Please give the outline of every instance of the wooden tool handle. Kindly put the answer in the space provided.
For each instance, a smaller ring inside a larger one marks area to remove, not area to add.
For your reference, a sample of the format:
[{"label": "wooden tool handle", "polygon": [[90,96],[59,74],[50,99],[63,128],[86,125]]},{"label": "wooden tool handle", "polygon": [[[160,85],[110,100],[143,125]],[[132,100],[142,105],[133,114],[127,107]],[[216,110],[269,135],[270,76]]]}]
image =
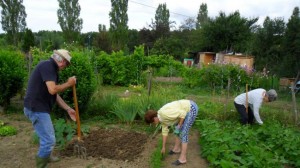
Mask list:
[{"label": "wooden tool handle", "polygon": [[78,140],[81,140],[81,136],[80,121],[79,112],[77,99],[76,92],[76,87],[77,86],[73,85],[73,92],[74,104],[76,113],[76,117],[77,129]]}]

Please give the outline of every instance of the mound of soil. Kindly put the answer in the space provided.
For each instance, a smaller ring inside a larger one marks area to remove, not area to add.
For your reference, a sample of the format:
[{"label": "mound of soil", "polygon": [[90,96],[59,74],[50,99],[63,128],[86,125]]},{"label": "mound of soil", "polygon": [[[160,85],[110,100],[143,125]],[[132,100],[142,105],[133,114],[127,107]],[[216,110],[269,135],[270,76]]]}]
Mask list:
[{"label": "mound of soil", "polygon": [[[139,156],[139,155],[144,149],[144,147],[147,142],[148,135],[135,132],[130,132],[119,129],[113,128],[115,129],[105,129],[101,128],[103,129],[94,130],[90,132],[90,134],[82,139],[84,141],[80,145],[86,148],[87,157],[100,158],[106,158],[115,160],[132,161]],[[65,156],[69,157],[74,155],[74,145],[79,143],[76,139],[67,146],[65,150],[61,151],[61,156]]]},{"label": "mound of soil", "polygon": [[[158,146],[160,135],[156,136],[153,140],[144,134],[135,132],[131,130],[129,132],[118,127],[104,129],[99,127],[91,129],[90,135],[83,137],[83,146],[87,148],[87,159],[80,158],[73,155],[73,148],[76,141],[74,141],[67,146],[66,150],[60,151],[55,148],[54,153],[62,159],[58,162],[53,162],[48,165],[49,168],[120,168],[146,168],[150,167],[150,159],[153,152]],[[33,130],[31,122],[22,114],[20,115],[0,115],[0,119],[9,125],[14,126],[18,131],[17,135],[11,136],[0,137],[0,167],[11,168],[30,168],[35,167],[35,158],[39,145],[33,143]],[[201,150],[198,143],[199,137],[199,133],[196,131],[191,131],[187,161],[189,163],[179,166],[182,168],[207,168],[208,166],[207,161],[200,157]],[[179,155],[166,155],[162,168],[173,168],[172,162],[178,159]],[[170,135],[167,141],[167,151],[171,149],[174,143],[174,135]]]}]

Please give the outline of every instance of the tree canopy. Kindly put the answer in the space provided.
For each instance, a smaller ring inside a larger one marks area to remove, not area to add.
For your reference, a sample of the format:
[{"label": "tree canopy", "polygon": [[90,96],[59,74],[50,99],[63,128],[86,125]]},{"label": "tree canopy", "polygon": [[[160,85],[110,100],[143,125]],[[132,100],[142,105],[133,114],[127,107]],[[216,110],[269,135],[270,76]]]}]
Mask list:
[{"label": "tree canopy", "polygon": [[1,14],[1,22],[2,28],[7,34],[7,40],[9,44],[12,44],[16,46],[18,45],[18,33],[24,31],[26,27],[26,19],[27,15],[25,11],[25,8],[23,4],[23,0],[0,0],[0,5],[2,9]]},{"label": "tree canopy", "polygon": [[70,42],[77,41],[79,36],[82,29],[83,20],[80,17],[79,19],[81,9],[79,4],[78,1],[79,0],[58,0],[59,4],[59,9],[57,10],[58,22],[61,28],[64,35],[65,40],[68,42]]},{"label": "tree canopy", "polygon": [[111,10],[109,14],[110,20],[110,27],[109,31],[111,32],[112,37],[112,41],[113,49],[116,50],[126,49],[126,45],[128,40],[128,17],[127,13],[128,7],[128,0],[111,0]]}]

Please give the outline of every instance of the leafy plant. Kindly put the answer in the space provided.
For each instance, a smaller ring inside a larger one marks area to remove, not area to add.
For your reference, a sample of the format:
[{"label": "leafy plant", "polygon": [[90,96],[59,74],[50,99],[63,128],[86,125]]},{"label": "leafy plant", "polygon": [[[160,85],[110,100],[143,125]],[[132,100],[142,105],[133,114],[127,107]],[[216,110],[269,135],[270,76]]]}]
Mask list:
[{"label": "leafy plant", "polygon": [[10,136],[18,134],[17,133],[17,129],[15,127],[11,126],[1,126],[0,129],[0,136]]},{"label": "leafy plant", "polygon": [[25,78],[26,75],[24,58],[20,52],[13,51],[7,50],[0,50],[0,86],[1,84],[0,91],[0,105],[3,106],[4,110],[10,105],[10,99],[23,89],[24,82]]},{"label": "leafy plant", "polygon": [[104,93],[101,89],[100,87],[99,89],[97,89],[93,96],[92,96],[88,106],[87,111],[82,117],[85,118],[89,118],[97,116],[102,116],[106,118],[109,118],[111,114],[110,112],[112,111],[114,102],[116,102],[118,99],[117,95],[113,94]]},{"label": "leafy plant", "polygon": [[162,138],[160,138],[159,137],[158,144],[155,149],[155,151],[151,154],[151,158],[150,163],[151,168],[161,168],[162,166],[162,160],[163,160],[165,156],[162,156],[161,152],[162,144]]},{"label": "leafy plant", "polygon": [[59,149],[60,147],[60,149],[64,148],[67,143],[71,141],[74,135],[76,130],[73,128],[75,128],[75,124],[73,123],[68,123],[63,119],[55,119],[53,123],[55,131],[56,143]]},{"label": "leafy plant", "polygon": [[112,113],[116,115],[120,121],[125,122],[133,122],[137,115],[139,110],[142,108],[141,105],[136,100],[128,98],[122,98],[122,99],[114,103]]},{"label": "leafy plant", "polygon": [[38,144],[39,142],[39,138],[37,134],[36,133],[35,131],[34,134],[32,136],[32,143],[34,144]]},{"label": "leafy plant", "polygon": [[206,157],[213,167],[262,167],[282,167],[285,165],[300,166],[297,157],[300,153],[299,149],[300,145],[299,131],[292,128],[284,127],[275,122],[270,123],[266,122],[261,126],[257,125],[251,126],[243,126],[236,122],[223,122],[222,124],[214,120],[199,120],[195,122],[197,126],[201,131],[200,143],[202,146],[202,156]]}]

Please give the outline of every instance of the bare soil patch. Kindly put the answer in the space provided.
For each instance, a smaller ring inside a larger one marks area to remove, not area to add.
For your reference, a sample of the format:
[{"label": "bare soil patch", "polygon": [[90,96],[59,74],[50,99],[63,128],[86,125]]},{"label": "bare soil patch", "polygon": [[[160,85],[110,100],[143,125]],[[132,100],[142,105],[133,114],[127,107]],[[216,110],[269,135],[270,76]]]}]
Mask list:
[{"label": "bare soil patch", "polygon": [[[148,139],[148,135],[140,133],[134,132],[130,132],[125,130],[117,129],[118,128],[108,129],[102,128],[100,129],[91,131],[89,135],[83,138],[83,143],[79,144],[86,148],[88,157],[103,158],[113,159],[114,160],[133,161],[143,152],[145,144],[146,144]],[[64,156],[70,157],[74,155],[74,145],[79,141],[75,140],[68,145],[65,150],[61,152],[61,155]]]},{"label": "bare soil patch", "polygon": [[[145,134],[118,128],[112,128],[106,129],[102,128],[98,128],[92,130],[88,136],[83,137],[84,145],[87,149],[88,158],[86,159],[79,158],[73,155],[73,148],[74,144],[70,143],[64,151],[55,150],[54,153],[60,156],[61,161],[49,164],[48,168],[150,168],[150,163],[151,155],[157,147],[160,134],[153,139],[149,138],[149,136]],[[31,124],[22,114],[14,115],[6,115],[0,114],[0,119],[9,125],[15,126],[18,131],[17,135],[5,137],[0,137],[0,167],[11,168],[30,168],[35,167],[35,156],[38,149],[38,145],[32,142],[33,129]],[[181,166],[179,167],[194,168],[206,168],[208,165],[205,160],[200,157],[200,148],[198,143],[199,137],[199,133],[193,129],[190,136],[190,142],[188,151],[187,164]],[[177,159],[179,155],[173,155],[171,156],[167,156],[163,162],[163,167],[166,168],[172,167],[171,163]],[[173,135],[169,135],[167,148],[171,149],[173,144]]]}]

